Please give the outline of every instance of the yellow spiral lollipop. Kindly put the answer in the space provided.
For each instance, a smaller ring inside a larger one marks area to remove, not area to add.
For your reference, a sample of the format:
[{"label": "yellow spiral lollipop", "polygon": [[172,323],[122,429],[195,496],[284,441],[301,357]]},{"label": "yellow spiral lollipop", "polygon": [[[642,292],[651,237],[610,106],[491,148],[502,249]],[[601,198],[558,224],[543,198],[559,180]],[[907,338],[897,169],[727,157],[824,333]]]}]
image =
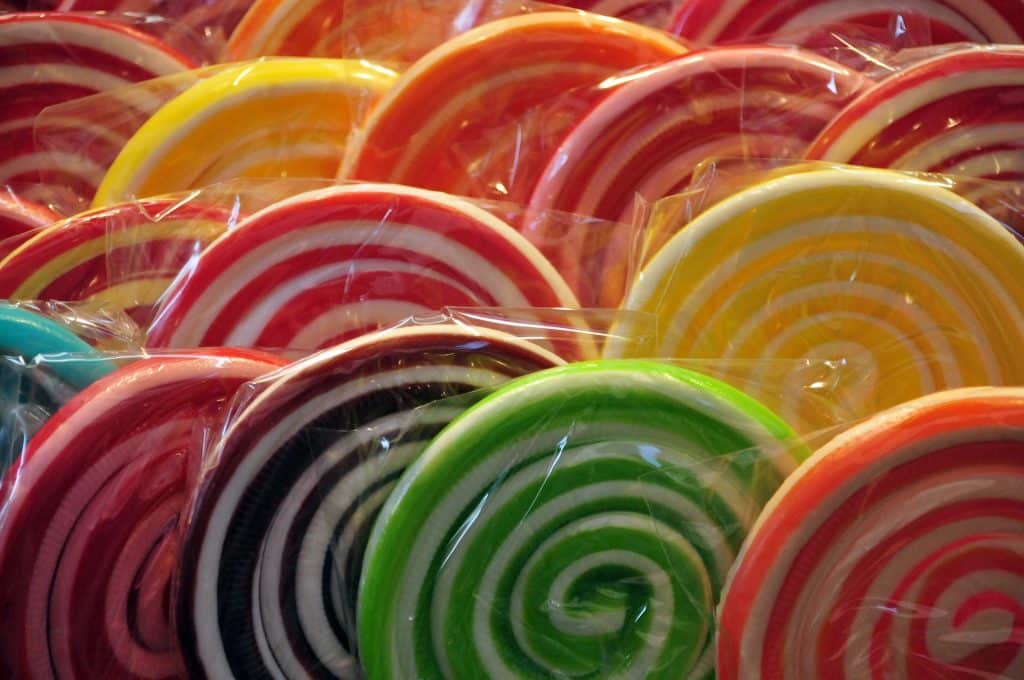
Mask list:
[{"label": "yellow spiral lollipop", "polygon": [[[1014,384],[1024,382],[1024,247],[1003,226],[966,200],[930,182],[890,171],[841,168],[814,171],[771,179],[733,196],[705,212],[666,243],[641,272],[624,306],[656,314],[662,331],[658,355],[669,357],[753,361],[739,363],[750,392],[804,431],[843,419],[859,418],[915,397],[956,386]],[[629,351],[613,342],[606,351],[613,358]],[[825,417],[822,404],[837,408]]]}]

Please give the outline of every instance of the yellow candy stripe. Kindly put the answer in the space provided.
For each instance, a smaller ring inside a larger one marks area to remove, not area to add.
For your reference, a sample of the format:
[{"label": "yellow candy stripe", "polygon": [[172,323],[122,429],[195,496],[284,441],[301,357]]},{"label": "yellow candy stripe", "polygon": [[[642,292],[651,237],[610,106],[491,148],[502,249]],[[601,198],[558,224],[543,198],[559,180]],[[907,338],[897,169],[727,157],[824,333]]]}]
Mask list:
[{"label": "yellow candy stripe", "polygon": [[[1008,384],[1024,382],[1024,280],[1024,248],[1002,225],[950,191],[889,171],[828,169],[771,179],[715,206],[674,236],[647,264],[624,306],[657,315],[662,333],[657,355],[685,358],[759,359],[748,368],[750,382],[761,386],[757,396],[786,417],[806,427],[823,426],[822,401],[840,409],[842,418],[857,418],[935,390],[965,385]],[[803,384],[797,375],[786,377],[784,386],[764,380],[774,360],[828,362],[836,371],[820,385]],[[608,347],[611,357],[629,353],[614,342]]]},{"label": "yellow candy stripe", "polygon": [[276,59],[238,65],[200,82],[166,104],[137,131],[118,156],[98,190],[93,203],[98,206],[134,198],[190,189],[237,177],[335,177],[351,130],[375,99],[390,86],[397,74],[364,61],[313,59]]}]

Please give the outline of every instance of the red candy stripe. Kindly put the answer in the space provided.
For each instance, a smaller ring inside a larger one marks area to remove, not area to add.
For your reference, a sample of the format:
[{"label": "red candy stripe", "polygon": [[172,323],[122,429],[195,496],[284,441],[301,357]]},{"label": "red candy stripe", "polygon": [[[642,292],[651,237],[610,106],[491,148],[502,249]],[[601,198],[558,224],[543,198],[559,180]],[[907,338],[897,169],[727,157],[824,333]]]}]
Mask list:
[{"label": "red candy stripe", "polygon": [[203,446],[221,428],[224,411],[237,388],[282,364],[277,359],[250,352],[218,352],[139,361],[107,376],[80,393],[48,421],[4,480],[6,507],[0,530],[0,604],[7,630],[0,641],[0,668],[9,677],[120,678],[180,678],[183,670],[169,608],[182,528],[179,516],[202,465]]},{"label": "red candy stripe", "polygon": [[571,291],[548,261],[511,227],[471,203],[432,192],[391,185],[353,185],[312,192],[278,203],[244,221],[209,247],[170,290],[148,337],[150,347],[214,346],[219,345],[314,349],[445,306],[506,307],[579,307]]},{"label": "red candy stripe", "polygon": [[979,388],[942,393],[893,409],[847,432],[822,449],[788,480],[768,505],[749,538],[722,600],[718,650],[718,677],[724,680],[749,677],[792,678],[812,677],[861,678],[1018,677],[1024,667],[1024,433],[1024,390],[1013,388]]},{"label": "red candy stripe", "polygon": [[0,194],[0,260],[30,238],[36,230],[46,227],[58,220],[59,216],[43,206],[26,201]]},{"label": "red candy stripe", "polygon": [[[105,170],[100,158],[73,152],[51,154],[33,140],[35,118],[45,107],[194,67],[192,61],[153,38],[120,24],[93,16],[49,13],[26,13],[0,16],[0,134],[0,183],[33,188],[29,198],[50,198],[50,191],[57,195],[72,189],[90,198]],[[78,125],[118,137],[121,131],[105,128],[103,120],[84,120],[59,122],[61,128]],[[46,128],[39,128],[38,134],[53,133]]]}]

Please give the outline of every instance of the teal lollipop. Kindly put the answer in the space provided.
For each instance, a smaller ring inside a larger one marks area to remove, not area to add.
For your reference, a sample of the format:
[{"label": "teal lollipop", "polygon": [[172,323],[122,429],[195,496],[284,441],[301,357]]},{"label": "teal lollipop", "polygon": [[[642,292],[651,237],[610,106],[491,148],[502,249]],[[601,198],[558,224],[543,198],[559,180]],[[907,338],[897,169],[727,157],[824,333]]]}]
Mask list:
[{"label": "teal lollipop", "polygon": [[[7,304],[0,304],[0,412],[0,473],[16,458],[27,441],[57,409],[77,392],[114,370],[114,365],[63,325],[28,310]],[[47,360],[36,365],[29,365],[35,357],[46,356]]]},{"label": "teal lollipop", "polygon": [[750,397],[705,376],[655,361],[603,361],[552,369],[513,381],[473,407],[442,431],[401,479],[375,525],[363,570],[357,623],[363,664],[370,680],[406,678],[544,678],[567,677],[695,678],[712,676],[714,610],[726,573],[765,501],[809,453],[786,424]]}]

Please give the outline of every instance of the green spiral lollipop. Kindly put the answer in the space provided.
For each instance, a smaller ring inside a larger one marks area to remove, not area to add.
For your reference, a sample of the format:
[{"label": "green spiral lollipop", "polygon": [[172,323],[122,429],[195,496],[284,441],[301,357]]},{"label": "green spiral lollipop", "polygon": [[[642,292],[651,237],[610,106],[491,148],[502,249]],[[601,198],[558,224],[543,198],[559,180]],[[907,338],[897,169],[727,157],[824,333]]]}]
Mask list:
[{"label": "green spiral lollipop", "polygon": [[401,480],[375,525],[362,575],[358,624],[362,661],[370,680],[401,678],[528,678],[575,677],[683,678],[711,676],[714,610],[725,575],[761,506],[808,452],[787,425],[755,401],[716,380],[665,364],[641,361],[607,361],[576,364],[516,380],[479,403],[443,430]]}]

